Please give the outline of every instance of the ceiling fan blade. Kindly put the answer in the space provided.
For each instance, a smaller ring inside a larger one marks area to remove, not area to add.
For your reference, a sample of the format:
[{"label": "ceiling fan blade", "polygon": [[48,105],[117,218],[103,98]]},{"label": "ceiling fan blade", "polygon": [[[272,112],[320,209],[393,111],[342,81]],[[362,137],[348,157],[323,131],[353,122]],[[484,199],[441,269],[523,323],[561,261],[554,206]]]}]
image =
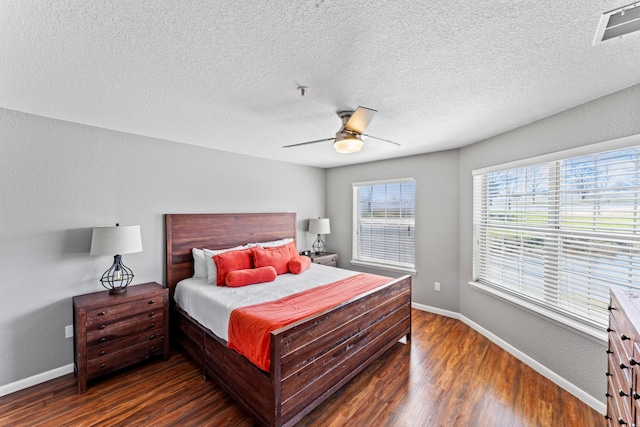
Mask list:
[{"label": "ceiling fan blade", "polygon": [[311,141],[300,143],[283,146],[281,147],[284,148],[288,148],[300,146],[317,143],[322,142],[335,140],[335,137],[331,137],[333,138],[329,138]]},{"label": "ceiling fan blade", "polygon": [[402,145],[396,142],[381,138],[365,134],[362,134],[362,136],[366,136],[366,137],[374,139],[379,140],[393,144],[398,145],[396,146],[400,146]]},{"label": "ceiling fan blade", "polygon": [[358,134],[362,134],[369,124],[374,117],[377,111],[369,108],[359,106],[352,115],[347,122],[344,127]]}]

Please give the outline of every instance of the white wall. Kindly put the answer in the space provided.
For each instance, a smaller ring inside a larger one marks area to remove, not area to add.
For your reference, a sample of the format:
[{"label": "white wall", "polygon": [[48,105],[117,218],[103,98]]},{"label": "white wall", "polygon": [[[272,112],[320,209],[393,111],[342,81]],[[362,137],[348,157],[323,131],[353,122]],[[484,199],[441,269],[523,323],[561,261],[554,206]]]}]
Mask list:
[{"label": "white wall", "polygon": [[460,150],[460,191],[459,195],[460,221],[460,313],[488,330],[592,396],[604,403],[606,361],[605,344],[583,336],[511,304],[470,287],[468,283],[472,278],[472,170],[483,167],[605,141],[640,133],[640,84],[566,111]]},{"label": "white wall", "polygon": [[[340,267],[396,277],[400,275],[387,271],[368,269],[351,265],[352,243],[352,182],[414,177],[416,181],[416,217],[415,252],[417,273],[413,276],[413,286],[412,297],[413,301],[421,304],[455,312],[459,312],[458,277],[458,243],[458,150],[449,151],[330,169],[327,172],[327,214],[331,221],[331,234],[327,236],[327,248],[338,253]],[[436,281],[441,283],[441,292],[436,292],[433,286]]]},{"label": "white wall", "polygon": [[132,268],[135,275],[134,284],[153,280],[164,284],[164,213],[222,212],[297,212],[300,249],[308,247],[314,239],[305,232],[306,219],[325,215],[325,170],[256,158],[96,128],[0,109],[0,326],[0,386],[70,364],[73,360],[72,339],[64,338],[64,326],[72,324],[71,296],[102,290],[98,279],[112,262],[112,257],[89,257],[92,227],[119,224],[141,224],[143,253],[124,255],[124,263]]}]

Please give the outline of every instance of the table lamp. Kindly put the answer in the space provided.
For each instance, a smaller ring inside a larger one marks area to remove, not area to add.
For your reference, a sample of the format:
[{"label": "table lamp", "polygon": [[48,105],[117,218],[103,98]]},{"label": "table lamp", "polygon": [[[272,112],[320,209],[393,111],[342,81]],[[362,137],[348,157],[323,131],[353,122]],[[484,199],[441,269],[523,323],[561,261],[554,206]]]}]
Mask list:
[{"label": "table lamp", "polygon": [[326,247],[324,243],[321,238],[321,234],[330,234],[330,222],[328,218],[320,218],[316,219],[309,219],[309,232],[317,235],[317,240],[313,243],[312,248],[316,254],[324,253]]},{"label": "table lamp", "polygon": [[134,276],[131,270],[122,263],[122,254],[134,253],[142,251],[142,246],[140,229],[140,225],[126,226],[121,226],[117,223],[116,226],[93,228],[90,255],[114,255],[114,260],[113,264],[102,276],[100,281],[105,288],[108,289],[110,294],[120,294],[126,292],[126,288],[131,282]]}]

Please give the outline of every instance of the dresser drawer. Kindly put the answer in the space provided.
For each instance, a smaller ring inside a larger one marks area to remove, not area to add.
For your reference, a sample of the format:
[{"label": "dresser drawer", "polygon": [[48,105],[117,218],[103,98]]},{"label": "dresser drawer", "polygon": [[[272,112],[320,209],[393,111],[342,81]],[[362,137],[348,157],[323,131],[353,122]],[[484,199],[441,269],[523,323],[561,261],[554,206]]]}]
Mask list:
[{"label": "dresser drawer", "polygon": [[161,311],[163,303],[161,294],[160,296],[133,301],[126,303],[91,310],[87,312],[87,325],[105,323],[143,311],[148,310],[155,306]]},{"label": "dresser drawer", "polygon": [[324,254],[312,254],[310,257],[313,263],[318,264],[335,267],[337,267],[338,263],[338,254],[334,253],[328,253]]},{"label": "dresser drawer", "polygon": [[622,371],[614,366],[610,366],[610,368],[612,375],[608,377],[611,388],[611,393],[615,399],[621,402],[624,402],[624,405],[619,404],[619,406],[624,406],[630,412],[631,400],[631,383],[627,379],[626,375],[621,375]]},{"label": "dresser drawer", "polygon": [[87,364],[88,376],[89,380],[93,378],[147,359],[158,354],[162,354],[162,337],[158,337],[155,341],[139,344],[135,346],[124,349],[107,356],[89,360]]},{"label": "dresser drawer", "polygon": [[611,352],[609,355],[610,366],[609,367],[609,372],[616,376],[621,377],[626,383],[631,384],[632,374],[631,372],[630,359],[625,352],[623,344],[617,339],[611,339],[609,343],[609,349]]},{"label": "dresser drawer", "polygon": [[129,317],[123,320],[112,323],[93,324],[90,329],[87,329],[87,347],[91,347],[100,344],[113,342],[125,337],[143,332],[147,332],[157,330],[162,330],[164,324],[163,313],[154,314],[154,316],[150,316],[149,313],[141,313],[141,314]]},{"label": "dresser drawer", "polygon": [[620,341],[623,347],[626,359],[630,359],[633,353],[632,340],[635,329],[633,325],[623,311],[621,305],[614,294],[611,299],[610,309],[609,328],[608,329],[610,340],[614,340],[614,337]]},{"label": "dresser drawer", "polygon": [[87,360],[97,359],[101,357],[109,356],[121,350],[143,344],[148,344],[154,342],[162,341],[164,338],[164,329],[160,329],[152,332],[145,332],[141,334],[135,335],[128,338],[119,339],[115,341],[102,343],[88,348],[87,351]]},{"label": "dresser drawer", "polygon": [[615,376],[610,376],[608,383],[606,404],[607,402],[607,414],[614,425],[619,425],[619,419],[621,419],[629,425],[631,425],[630,420],[632,420],[632,416],[630,404],[628,396],[620,396],[620,390],[624,390],[618,381],[617,381]]}]

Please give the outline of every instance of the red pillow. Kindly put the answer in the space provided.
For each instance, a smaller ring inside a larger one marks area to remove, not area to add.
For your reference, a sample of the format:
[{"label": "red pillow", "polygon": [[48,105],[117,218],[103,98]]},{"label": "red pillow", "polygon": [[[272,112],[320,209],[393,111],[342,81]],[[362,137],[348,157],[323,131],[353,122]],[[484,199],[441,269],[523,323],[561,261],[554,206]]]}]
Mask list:
[{"label": "red pillow", "polygon": [[275,268],[271,266],[262,267],[251,269],[236,270],[229,272],[226,276],[225,282],[228,287],[236,287],[245,286],[258,283],[274,281],[277,276]]},{"label": "red pillow", "polygon": [[299,256],[295,242],[291,242],[286,245],[289,249],[291,257],[291,259],[295,258]]},{"label": "red pillow", "polygon": [[288,266],[290,272],[294,274],[299,274],[309,268],[311,264],[311,259],[306,256],[300,256],[293,258],[289,261]]},{"label": "red pillow", "polygon": [[217,270],[216,284],[219,286],[224,286],[227,274],[232,271],[253,268],[253,263],[252,248],[240,250],[234,250],[215,255],[213,257]]},{"label": "red pillow", "polygon": [[[263,248],[257,247],[253,248],[253,258],[255,267],[273,266],[278,274],[289,273],[288,263],[293,257],[291,251],[292,242],[286,245]],[[296,251],[296,257],[297,255],[297,249],[293,249]],[[295,248],[295,244],[292,245]]]}]

